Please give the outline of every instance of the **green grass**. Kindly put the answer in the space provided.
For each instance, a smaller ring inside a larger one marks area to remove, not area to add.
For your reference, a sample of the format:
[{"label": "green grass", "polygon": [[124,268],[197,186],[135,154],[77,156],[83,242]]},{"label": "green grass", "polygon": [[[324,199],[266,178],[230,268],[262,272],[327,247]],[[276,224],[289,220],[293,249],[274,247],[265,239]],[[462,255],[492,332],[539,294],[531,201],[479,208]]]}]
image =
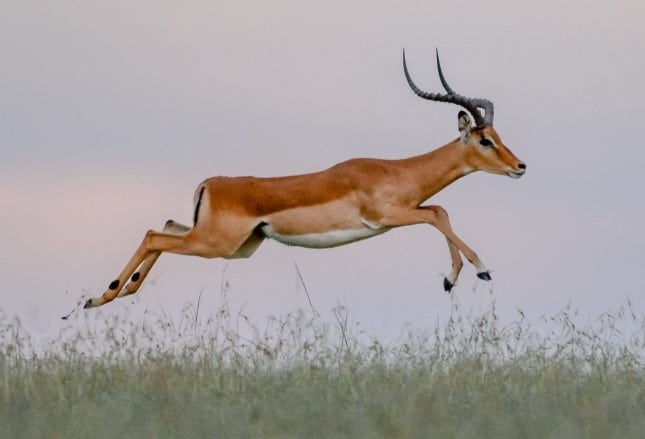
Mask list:
[{"label": "green grass", "polygon": [[642,363],[645,344],[645,320],[628,306],[583,325],[574,311],[567,309],[532,324],[523,315],[509,325],[500,323],[494,306],[478,316],[465,315],[455,306],[449,319],[425,333],[410,334],[397,343],[388,345],[356,332],[342,306],[334,311],[339,325],[333,325],[300,312],[268,320],[260,330],[243,315],[231,315],[225,306],[209,319],[198,319],[196,310],[188,307],[180,321],[148,314],[141,322],[123,317],[96,321],[100,313],[80,315],[48,342],[34,342],[16,319],[0,318],[0,438],[103,438],[126,437],[193,438],[641,438],[645,429],[645,370]]}]

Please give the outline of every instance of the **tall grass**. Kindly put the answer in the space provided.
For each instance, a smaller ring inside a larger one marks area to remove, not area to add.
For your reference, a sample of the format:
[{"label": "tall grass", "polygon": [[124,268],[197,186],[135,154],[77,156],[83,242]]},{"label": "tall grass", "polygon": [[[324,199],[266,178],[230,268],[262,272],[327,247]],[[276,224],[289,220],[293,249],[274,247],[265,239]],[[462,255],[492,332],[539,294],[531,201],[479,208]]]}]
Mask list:
[{"label": "tall grass", "polygon": [[256,325],[241,313],[231,313],[226,305],[209,317],[200,317],[197,308],[188,305],[179,319],[148,313],[140,320],[116,316],[97,321],[97,313],[78,316],[48,341],[35,341],[15,318],[0,315],[0,437],[15,438],[213,437],[222,438],[563,438],[641,438],[645,429],[645,318],[627,305],[587,323],[570,308],[532,323],[521,312],[512,323],[501,323],[494,304],[478,315],[465,313],[455,304],[447,320],[424,333],[409,333],[396,343],[386,343],[356,332],[346,309],[336,307],[334,324],[300,311]]}]

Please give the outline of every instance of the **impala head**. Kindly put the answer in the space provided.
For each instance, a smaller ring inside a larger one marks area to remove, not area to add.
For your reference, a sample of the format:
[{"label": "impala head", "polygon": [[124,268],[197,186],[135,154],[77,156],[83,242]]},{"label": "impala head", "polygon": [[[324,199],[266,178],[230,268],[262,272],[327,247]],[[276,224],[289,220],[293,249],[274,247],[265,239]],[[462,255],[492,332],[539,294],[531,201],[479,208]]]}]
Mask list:
[{"label": "impala head", "polygon": [[[448,84],[443,74],[437,50],[436,56],[439,78],[446,92],[445,94],[425,92],[418,88],[412,80],[407,68],[405,57],[405,51],[403,51],[403,60],[404,72],[409,85],[414,92],[422,98],[434,101],[452,103],[462,107],[468,112],[460,111],[458,115],[458,126],[460,134],[460,141],[468,148],[465,158],[465,166],[471,170],[481,170],[497,174],[507,175],[513,178],[520,178],[526,172],[526,165],[518,159],[514,155],[503,143],[493,127],[494,107],[492,102],[486,99],[464,97],[455,92]],[[472,125],[470,115],[474,118],[475,126]]]}]

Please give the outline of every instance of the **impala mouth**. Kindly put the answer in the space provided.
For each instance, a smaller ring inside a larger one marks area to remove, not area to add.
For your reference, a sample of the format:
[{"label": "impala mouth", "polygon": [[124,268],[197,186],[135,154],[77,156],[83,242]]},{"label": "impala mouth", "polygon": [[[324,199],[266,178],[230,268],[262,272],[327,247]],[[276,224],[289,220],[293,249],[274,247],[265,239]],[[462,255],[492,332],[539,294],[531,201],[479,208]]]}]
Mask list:
[{"label": "impala mouth", "polygon": [[525,174],[525,170],[516,171],[512,171],[512,170],[507,172],[507,175],[512,178],[517,179],[521,177]]}]

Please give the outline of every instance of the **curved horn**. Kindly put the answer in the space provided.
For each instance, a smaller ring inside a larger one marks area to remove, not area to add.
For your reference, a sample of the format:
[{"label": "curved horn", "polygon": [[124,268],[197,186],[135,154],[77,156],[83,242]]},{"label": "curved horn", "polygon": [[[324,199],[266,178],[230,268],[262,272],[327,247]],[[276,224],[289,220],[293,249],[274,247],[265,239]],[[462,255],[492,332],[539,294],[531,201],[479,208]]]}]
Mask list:
[{"label": "curved horn", "polygon": [[408,71],[405,55],[405,50],[403,50],[403,66],[406,79],[410,87],[419,97],[434,101],[451,103],[459,105],[466,109],[473,117],[477,126],[481,126],[493,123],[494,111],[494,107],[492,102],[486,99],[472,98],[465,97],[455,92],[448,84],[443,74],[439,58],[438,50],[437,48],[436,55],[438,72],[441,83],[447,93],[443,94],[426,92],[418,88],[412,79]]},{"label": "curved horn", "polygon": [[438,48],[436,48],[436,59],[439,77],[442,85],[447,92],[452,95],[457,95],[457,94],[448,84],[443,74],[441,66],[438,52]]}]

